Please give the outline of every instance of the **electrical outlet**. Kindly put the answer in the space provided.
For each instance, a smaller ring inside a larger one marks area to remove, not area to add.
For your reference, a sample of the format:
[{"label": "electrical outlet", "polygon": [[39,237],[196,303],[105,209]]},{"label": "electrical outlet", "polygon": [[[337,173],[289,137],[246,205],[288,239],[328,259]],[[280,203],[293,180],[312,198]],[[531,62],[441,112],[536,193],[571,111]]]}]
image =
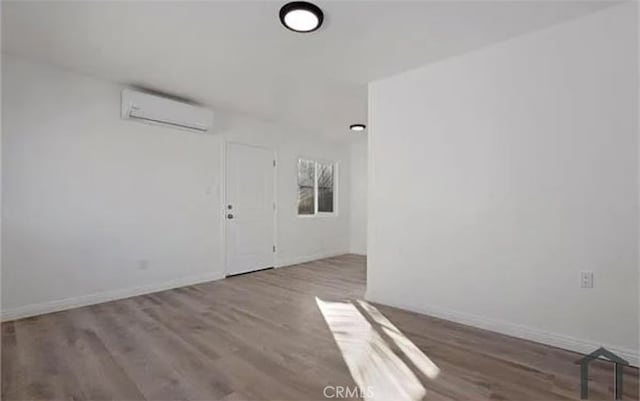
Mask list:
[{"label": "electrical outlet", "polygon": [[593,272],[583,271],[585,272],[581,272],[580,281],[580,287],[583,288],[593,288],[594,284],[594,276]]}]

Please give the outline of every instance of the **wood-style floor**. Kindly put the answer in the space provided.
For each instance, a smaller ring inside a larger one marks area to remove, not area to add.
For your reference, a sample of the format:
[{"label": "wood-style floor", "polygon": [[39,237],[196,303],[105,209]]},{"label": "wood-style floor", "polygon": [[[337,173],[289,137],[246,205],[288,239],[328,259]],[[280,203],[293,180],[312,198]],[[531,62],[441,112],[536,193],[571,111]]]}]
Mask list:
[{"label": "wood-style floor", "polygon": [[[329,301],[362,300],[365,287],[365,258],[346,254],[340,257],[246,275],[2,324],[2,400],[107,400],[320,400],[335,394],[334,389],[327,392],[325,386],[356,386],[316,301],[316,297]],[[441,370],[433,380],[416,374],[426,390],[425,400],[534,400],[579,399],[578,354],[380,305],[375,306]],[[591,399],[612,399],[612,368],[605,362],[596,362],[591,371]],[[638,399],[638,369],[626,369],[624,399]],[[361,369],[376,369],[373,358]]]}]

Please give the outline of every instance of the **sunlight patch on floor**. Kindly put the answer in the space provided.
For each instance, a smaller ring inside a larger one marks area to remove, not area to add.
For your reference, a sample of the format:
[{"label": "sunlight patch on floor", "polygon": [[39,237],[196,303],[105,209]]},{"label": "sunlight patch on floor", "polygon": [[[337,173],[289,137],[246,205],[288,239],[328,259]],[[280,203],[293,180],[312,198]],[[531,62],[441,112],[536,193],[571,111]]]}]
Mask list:
[{"label": "sunlight patch on floor", "polygon": [[431,379],[435,378],[439,371],[436,365],[427,357],[405,336],[373,306],[363,301],[358,301],[361,307],[380,328],[376,329],[352,302],[336,302],[324,301],[316,298],[317,304],[331,332],[353,378],[365,400],[419,401],[426,395],[426,389],[409,367],[394,351],[378,330],[382,331],[411,362],[415,368]]},{"label": "sunlight patch on floor", "polygon": [[424,375],[430,379],[435,379],[441,370],[411,341],[394,325],[374,306],[365,301],[357,300],[358,303],[381,328],[387,336],[393,340],[398,348],[409,358],[416,368],[420,370]]}]

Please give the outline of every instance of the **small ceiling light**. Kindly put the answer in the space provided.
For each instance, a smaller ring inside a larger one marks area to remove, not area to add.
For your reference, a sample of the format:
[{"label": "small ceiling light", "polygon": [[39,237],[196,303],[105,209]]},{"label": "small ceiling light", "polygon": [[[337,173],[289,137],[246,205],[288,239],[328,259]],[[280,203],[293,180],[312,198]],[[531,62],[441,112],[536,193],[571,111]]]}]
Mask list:
[{"label": "small ceiling light", "polygon": [[366,125],[362,124],[353,124],[351,125],[350,126],[350,130],[353,131],[358,132],[363,131],[366,129]]},{"label": "small ceiling light", "polygon": [[296,1],[285,4],[280,10],[279,15],[281,23],[288,29],[295,32],[304,33],[312,32],[318,29],[322,25],[324,17],[322,10],[317,5],[302,1]]}]

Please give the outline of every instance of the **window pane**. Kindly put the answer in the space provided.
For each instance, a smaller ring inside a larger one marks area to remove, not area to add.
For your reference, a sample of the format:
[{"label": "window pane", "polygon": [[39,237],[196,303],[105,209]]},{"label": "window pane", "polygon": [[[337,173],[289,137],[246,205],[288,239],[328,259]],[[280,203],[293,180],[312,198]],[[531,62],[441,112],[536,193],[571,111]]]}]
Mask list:
[{"label": "window pane", "polygon": [[311,215],[315,213],[314,183],[315,181],[315,162],[306,160],[298,160],[298,214],[303,215]]},{"label": "window pane", "polygon": [[318,164],[318,212],[334,212],[334,168],[332,164],[325,165],[323,164]]},{"label": "window pane", "polygon": [[325,212],[329,213],[333,212],[333,190],[328,188],[318,188],[318,212]]},{"label": "window pane", "polygon": [[298,214],[303,215],[314,215],[314,191],[313,187],[303,187],[299,186],[298,203]]},{"label": "window pane", "polygon": [[298,162],[298,185],[314,187],[315,166],[315,162],[307,160],[300,159]]}]

